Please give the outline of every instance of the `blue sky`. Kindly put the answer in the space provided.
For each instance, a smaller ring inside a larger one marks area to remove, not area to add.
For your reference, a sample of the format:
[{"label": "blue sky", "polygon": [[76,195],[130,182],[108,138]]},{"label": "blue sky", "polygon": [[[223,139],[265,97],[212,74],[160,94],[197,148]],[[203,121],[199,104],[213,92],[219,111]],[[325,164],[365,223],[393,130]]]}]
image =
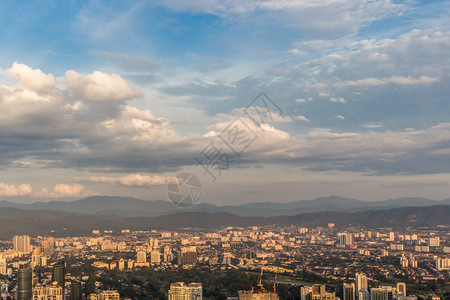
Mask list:
[{"label": "blue sky", "polygon": [[[366,200],[379,200],[408,196],[442,199],[449,197],[450,161],[449,77],[450,61],[450,1],[326,0],[171,1],[2,1],[0,9],[0,197],[13,201],[45,201],[53,199],[69,200],[96,194],[133,196],[145,199],[166,199],[166,182],[181,171],[197,174],[204,185],[203,202],[225,204],[260,201],[295,201],[334,194]],[[244,120],[258,138],[213,183],[193,159],[212,141],[218,141],[220,134],[237,115]],[[243,110],[260,92],[264,92],[283,110],[261,123],[254,123]]]}]

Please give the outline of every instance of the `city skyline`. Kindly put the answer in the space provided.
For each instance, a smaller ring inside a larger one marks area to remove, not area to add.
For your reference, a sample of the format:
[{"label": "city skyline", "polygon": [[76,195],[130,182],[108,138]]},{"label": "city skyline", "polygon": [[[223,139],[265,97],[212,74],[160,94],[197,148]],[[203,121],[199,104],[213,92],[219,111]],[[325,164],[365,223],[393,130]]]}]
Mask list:
[{"label": "city skyline", "polygon": [[[0,200],[27,202],[59,200],[69,201],[95,195],[128,196],[149,200],[167,200],[167,184],[182,172],[193,174],[202,182],[198,202],[220,205],[256,202],[289,202],[333,195],[371,201],[408,197],[421,197],[436,200],[449,199],[450,165],[450,106],[449,101],[450,3],[446,1],[352,1],[348,0],[308,1],[253,0],[249,1],[169,1],[150,2],[91,1],[2,3],[0,13],[0,133]],[[211,177],[199,162],[212,142],[228,156],[224,168]],[[253,138],[238,151],[225,141],[232,124],[240,121]]]}]

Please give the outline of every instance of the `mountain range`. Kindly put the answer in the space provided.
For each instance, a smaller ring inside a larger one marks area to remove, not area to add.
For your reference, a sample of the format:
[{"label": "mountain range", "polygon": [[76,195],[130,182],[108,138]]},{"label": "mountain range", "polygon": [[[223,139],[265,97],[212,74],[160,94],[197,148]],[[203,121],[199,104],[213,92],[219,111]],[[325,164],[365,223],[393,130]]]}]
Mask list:
[{"label": "mountain range", "polygon": [[303,213],[311,213],[328,211],[341,212],[356,212],[376,209],[381,210],[403,207],[422,207],[438,205],[450,205],[450,198],[445,200],[439,201],[422,198],[406,198],[392,199],[384,201],[362,201],[350,198],[344,198],[337,196],[332,196],[286,203],[261,202],[238,205],[215,206],[217,205],[202,203],[189,208],[178,208],[168,201],[158,200],[150,201],[127,197],[95,196],[68,202],[61,201],[41,202],[37,202],[29,204],[12,202],[4,200],[0,201],[0,208],[15,208],[25,210],[43,210],[102,215],[111,215],[125,217],[154,217],[183,212],[224,212],[246,217],[255,216],[268,217],[284,215],[285,216],[292,216]]},{"label": "mountain range", "polygon": [[55,237],[74,236],[92,236],[92,230],[112,230],[116,233],[122,229],[139,230],[150,230],[154,229],[167,230],[190,228],[211,230],[228,226],[240,227],[272,225],[322,227],[326,227],[328,223],[335,223],[337,228],[352,226],[366,227],[372,229],[383,227],[419,227],[423,226],[432,227],[439,225],[450,225],[450,205],[437,205],[425,207],[406,207],[383,210],[369,210],[357,212],[331,212],[305,213],[292,216],[260,217],[245,217],[223,212],[212,213],[204,212],[186,212],[154,217],[125,217],[106,215],[97,215],[45,210],[23,210],[15,208],[0,208],[0,240],[11,239],[12,236],[27,234],[34,237],[39,235],[43,236],[50,235]]}]

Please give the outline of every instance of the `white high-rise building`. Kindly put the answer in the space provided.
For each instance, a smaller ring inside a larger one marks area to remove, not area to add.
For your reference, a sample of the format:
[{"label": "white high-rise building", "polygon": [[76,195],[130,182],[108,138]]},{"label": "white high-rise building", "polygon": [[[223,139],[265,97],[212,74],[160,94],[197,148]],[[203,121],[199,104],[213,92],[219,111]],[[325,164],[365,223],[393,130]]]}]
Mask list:
[{"label": "white high-rise building", "polygon": [[368,283],[366,275],[361,273],[356,273],[355,278],[356,291],[356,295],[358,295],[358,300],[362,300],[363,299],[359,299],[359,292],[362,290],[368,290]]},{"label": "white high-rise building", "polygon": [[155,251],[155,250],[151,252],[151,263],[154,264],[160,264],[161,261],[160,258],[161,255],[159,251]]},{"label": "white high-rise building", "polygon": [[370,298],[370,294],[367,289],[363,289],[358,292],[358,300],[369,300]]},{"label": "white high-rise building", "polygon": [[0,258],[0,274],[3,275],[7,275],[7,262],[6,258]]},{"label": "white high-rise building", "polygon": [[142,251],[138,252],[137,253],[137,262],[142,263],[143,263],[147,262],[146,252]]},{"label": "white high-rise building", "polygon": [[439,237],[435,237],[433,238],[429,238],[428,241],[428,246],[433,247],[439,247],[440,245],[440,239]]},{"label": "white high-rise building", "polygon": [[436,259],[435,257],[435,264],[436,268],[440,271],[445,270],[450,270],[450,258],[441,258],[437,257]]},{"label": "white high-rise building", "polygon": [[170,284],[170,289],[168,293],[168,300],[202,300],[202,284],[200,283],[191,283],[187,285],[183,282],[178,282]]},{"label": "white high-rise building", "polygon": [[14,236],[13,241],[14,252],[15,251],[17,252],[28,253],[32,251],[30,243],[30,238],[28,235],[25,235],[21,236]]}]

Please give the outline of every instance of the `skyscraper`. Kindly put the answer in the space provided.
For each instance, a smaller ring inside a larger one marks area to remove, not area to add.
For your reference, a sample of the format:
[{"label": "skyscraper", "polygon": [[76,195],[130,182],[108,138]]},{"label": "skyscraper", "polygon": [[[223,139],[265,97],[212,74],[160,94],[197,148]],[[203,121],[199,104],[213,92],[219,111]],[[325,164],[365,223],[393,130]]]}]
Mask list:
[{"label": "skyscraper", "polygon": [[29,236],[25,235],[21,236],[14,236],[13,241],[13,245],[14,251],[19,252],[27,253],[31,252],[32,248],[31,250],[30,240]]},{"label": "skyscraper", "polygon": [[364,289],[367,290],[368,290],[368,284],[366,275],[365,275],[361,273],[356,273],[355,277],[356,289],[356,296],[357,294],[359,299],[359,291]]},{"label": "skyscraper", "polygon": [[23,261],[19,262],[18,276],[18,280],[17,299],[20,300],[31,300],[32,296],[32,270],[30,265],[29,262],[26,262]]},{"label": "skyscraper", "polygon": [[355,300],[355,284],[353,283],[344,283],[343,286],[343,300]]},{"label": "skyscraper", "polygon": [[81,282],[76,280],[72,280],[71,282],[70,289],[70,300],[81,300],[82,298],[82,291]]},{"label": "skyscraper", "polygon": [[51,256],[54,252],[55,245],[54,238],[52,237],[45,237],[42,242],[41,244],[42,250],[43,255],[47,256]]},{"label": "skyscraper", "polygon": [[60,260],[62,261],[57,262],[53,265],[52,282],[57,282],[64,290],[65,284],[65,267],[66,265],[64,260]]}]

